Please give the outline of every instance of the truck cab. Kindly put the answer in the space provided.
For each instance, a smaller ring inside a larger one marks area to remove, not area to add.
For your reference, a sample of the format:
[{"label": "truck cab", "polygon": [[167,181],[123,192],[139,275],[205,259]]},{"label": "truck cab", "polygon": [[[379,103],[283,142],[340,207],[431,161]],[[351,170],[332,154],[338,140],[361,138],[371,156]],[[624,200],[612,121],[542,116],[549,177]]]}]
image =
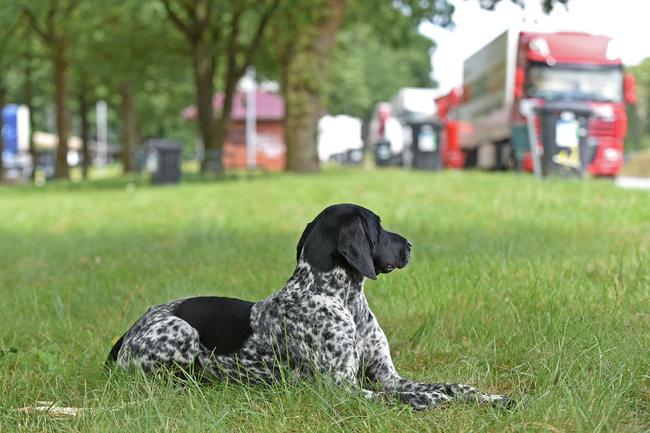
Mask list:
[{"label": "truck cab", "polygon": [[[563,32],[549,33],[509,30],[488,44],[468,59],[464,63],[463,96],[456,113],[457,118],[472,125],[473,132],[459,143],[467,154],[476,156],[465,160],[476,161],[476,166],[487,169],[516,168],[531,171],[533,167],[531,150],[531,141],[536,145],[539,154],[549,153],[549,137],[556,137],[555,131],[552,135],[542,133],[541,111],[557,107],[557,138],[565,139],[572,134],[582,136],[580,157],[557,159],[568,164],[579,163],[582,171],[598,176],[616,176],[622,168],[624,141],[627,131],[625,104],[634,102],[634,86],[631,76],[626,76],[614,41],[610,37],[576,32]],[[536,106],[532,130],[522,111],[523,100]],[[576,120],[576,115],[583,116],[581,121]]]},{"label": "truck cab", "polygon": [[[615,42],[610,37],[572,32],[546,33],[520,32],[519,47],[515,80],[515,102],[512,113],[513,133],[513,147],[521,168],[528,171],[533,170],[529,142],[531,131],[523,132],[521,112],[518,108],[522,98],[534,99],[538,106],[564,102],[580,107],[589,113],[583,133],[586,137],[585,170],[594,176],[615,176],[620,172],[623,162],[624,139],[627,132],[627,120],[625,103],[634,103],[633,83],[625,75]],[[536,117],[534,132],[538,137],[538,146],[543,147],[540,119]],[[561,113],[567,118],[572,116],[567,113]],[[560,119],[558,127],[563,126]]]}]

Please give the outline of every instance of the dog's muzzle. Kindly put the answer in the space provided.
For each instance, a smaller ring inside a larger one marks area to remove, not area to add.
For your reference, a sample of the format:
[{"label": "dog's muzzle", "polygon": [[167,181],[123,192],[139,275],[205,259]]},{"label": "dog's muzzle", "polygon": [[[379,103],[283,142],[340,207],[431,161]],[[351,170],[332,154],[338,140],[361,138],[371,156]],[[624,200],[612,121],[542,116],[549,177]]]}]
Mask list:
[{"label": "dog's muzzle", "polygon": [[401,269],[405,267],[409,262],[411,256],[412,242],[408,240],[406,240],[406,247],[403,248],[400,254],[400,263],[397,267]]}]

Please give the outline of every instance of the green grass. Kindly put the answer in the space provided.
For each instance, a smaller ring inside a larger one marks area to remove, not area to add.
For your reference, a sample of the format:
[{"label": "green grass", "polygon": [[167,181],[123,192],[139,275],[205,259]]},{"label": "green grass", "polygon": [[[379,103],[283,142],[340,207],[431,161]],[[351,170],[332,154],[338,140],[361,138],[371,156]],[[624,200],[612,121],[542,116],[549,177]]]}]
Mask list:
[{"label": "green grass", "polygon": [[[468,431],[638,432],[650,430],[650,197],[647,192],[620,191],[607,181],[547,181],[538,185],[530,176],[507,174],[339,170],[315,176],[272,176],[236,181],[186,183],[176,187],[151,188],[137,181],[134,189],[123,180],[0,189],[0,431],[171,432],[237,431],[241,432]],[[397,369],[405,376],[422,380],[467,382],[493,392],[509,394],[522,403],[514,412],[459,404],[415,414],[405,406],[369,402],[321,383],[252,388],[234,384],[180,387],[168,381],[119,372],[104,374],[101,367],[112,342],[152,304],[184,296],[210,294],[260,299],[280,288],[294,269],[296,241],[305,225],[327,204],[352,201],[369,207],[381,216],[386,228],[402,233],[415,243],[411,266],[366,284],[367,297],[389,339]],[[59,405],[89,408],[82,416],[57,418],[41,414],[25,415],[11,409],[32,404],[37,400],[55,400]]]}]

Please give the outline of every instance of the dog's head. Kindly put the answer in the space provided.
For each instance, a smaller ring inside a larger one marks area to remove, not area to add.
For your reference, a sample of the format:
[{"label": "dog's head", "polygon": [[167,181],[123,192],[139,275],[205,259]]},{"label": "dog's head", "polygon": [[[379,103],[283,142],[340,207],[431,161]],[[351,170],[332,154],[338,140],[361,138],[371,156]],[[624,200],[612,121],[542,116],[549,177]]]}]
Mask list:
[{"label": "dog's head", "polygon": [[411,242],[398,234],[389,232],[382,228],[380,218],[368,209],[352,204],[337,204],[324,209],[312,222],[307,225],[297,245],[297,261],[301,256],[310,265],[324,272],[330,271],[336,266],[346,267],[372,279],[376,279],[377,274],[389,272],[396,268],[406,267],[410,258]]}]

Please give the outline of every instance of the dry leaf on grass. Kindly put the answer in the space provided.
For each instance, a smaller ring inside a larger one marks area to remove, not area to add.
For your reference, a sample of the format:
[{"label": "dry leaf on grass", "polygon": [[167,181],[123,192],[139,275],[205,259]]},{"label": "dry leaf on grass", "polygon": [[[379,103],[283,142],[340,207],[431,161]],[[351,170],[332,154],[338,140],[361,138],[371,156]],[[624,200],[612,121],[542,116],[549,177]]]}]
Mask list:
[{"label": "dry leaf on grass", "polygon": [[64,407],[56,405],[55,402],[49,401],[37,401],[34,406],[28,406],[20,408],[14,409],[14,411],[29,414],[39,412],[43,412],[53,416],[76,416],[81,414],[85,409],[76,407]]},{"label": "dry leaf on grass", "polygon": [[23,413],[30,414],[42,412],[52,416],[74,416],[81,415],[84,413],[97,413],[104,410],[107,411],[112,412],[142,403],[142,401],[136,401],[102,409],[96,409],[76,407],[64,407],[56,405],[54,401],[36,401],[34,405],[13,409],[13,411]]}]

